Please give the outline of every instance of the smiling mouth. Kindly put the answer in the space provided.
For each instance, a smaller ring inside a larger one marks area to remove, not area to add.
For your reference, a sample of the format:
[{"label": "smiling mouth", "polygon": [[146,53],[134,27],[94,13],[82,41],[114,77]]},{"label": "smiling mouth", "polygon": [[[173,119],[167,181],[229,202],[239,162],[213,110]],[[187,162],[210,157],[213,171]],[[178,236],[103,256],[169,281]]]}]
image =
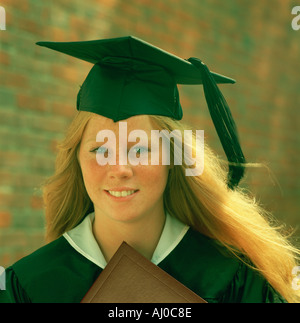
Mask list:
[{"label": "smiling mouth", "polygon": [[128,190],[118,191],[114,191],[106,190],[106,192],[115,197],[126,197],[131,195],[138,191],[139,190]]}]

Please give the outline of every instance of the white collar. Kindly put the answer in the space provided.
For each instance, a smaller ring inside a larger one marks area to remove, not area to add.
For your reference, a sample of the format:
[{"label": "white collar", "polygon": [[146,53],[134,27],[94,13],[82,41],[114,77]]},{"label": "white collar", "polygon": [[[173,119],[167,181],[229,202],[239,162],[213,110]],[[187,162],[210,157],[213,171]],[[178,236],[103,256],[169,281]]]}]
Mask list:
[{"label": "white collar", "polygon": [[[63,234],[64,237],[76,251],[92,262],[103,269],[107,263],[99,246],[93,235],[92,229],[92,225],[95,215],[91,213],[77,226],[71,230]],[[160,238],[152,257],[151,262],[157,265],[159,263],[175,248],[182,239],[189,228],[189,227],[167,213],[166,214],[166,221]]]}]

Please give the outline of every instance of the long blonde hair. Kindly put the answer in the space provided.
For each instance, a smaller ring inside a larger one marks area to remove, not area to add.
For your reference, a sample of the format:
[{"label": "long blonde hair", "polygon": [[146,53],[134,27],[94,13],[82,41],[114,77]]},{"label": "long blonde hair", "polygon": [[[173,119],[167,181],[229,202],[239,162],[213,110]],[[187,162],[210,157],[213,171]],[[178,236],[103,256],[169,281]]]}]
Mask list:
[{"label": "long blonde hair", "polygon": [[[186,164],[173,166],[170,172],[164,196],[164,204],[167,211],[172,215],[196,230],[218,241],[239,258],[244,254],[254,266],[281,295],[289,302],[295,302],[300,301],[300,293],[292,288],[292,269],[296,266],[296,262],[300,253],[281,232],[281,228],[274,225],[275,222],[271,214],[259,206],[255,200],[245,189],[239,188],[230,191],[227,186],[227,170],[210,148],[205,144],[204,151],[204,172],[199,176],[185,176]],[[77,156],[81,139],[86,125],[93,114],[81,111],[76,116],[70,126],[65,139],[59,146],[55,173],[46,183],[44,187],[44,200],[46,208],[46,236],[48,241],[54,240],[77,225],[93,206],[91,201],[85,189]],[[182,123],[167,117],[157,116],[150,116],[150,120],[156,128],[172,131],[178,128],[182,133],[186,128]],[[171,145],[171,162],[174,154],[174,146]]]}]

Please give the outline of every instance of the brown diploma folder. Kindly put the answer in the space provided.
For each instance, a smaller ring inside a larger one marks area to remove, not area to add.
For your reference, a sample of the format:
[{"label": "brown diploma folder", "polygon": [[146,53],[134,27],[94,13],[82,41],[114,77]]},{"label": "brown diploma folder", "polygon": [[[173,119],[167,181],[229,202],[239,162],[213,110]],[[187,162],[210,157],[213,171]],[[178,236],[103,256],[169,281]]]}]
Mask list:
[{"label": "brown diploma folder", "polygon": [[125,242],[124,241],[86,294],[80,303],[207,303],[207,302],[143,256]]}]

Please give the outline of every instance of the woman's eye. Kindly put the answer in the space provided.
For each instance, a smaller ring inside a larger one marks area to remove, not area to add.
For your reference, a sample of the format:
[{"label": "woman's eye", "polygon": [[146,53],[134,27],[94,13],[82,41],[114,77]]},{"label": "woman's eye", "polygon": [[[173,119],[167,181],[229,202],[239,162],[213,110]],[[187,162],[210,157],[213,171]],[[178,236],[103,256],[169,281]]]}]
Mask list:
[{"label": "woman's eye", "polygon": [[108,149],[105,147],[98,147],[96,148],[91,150],[91,152],[97,153],[99,154],[103,154],[107,153]]},{"label": "woman's eye", "polygon": [[131,150],[137,154],[141,154],[142,153],[150,151],[147,149],[149,148],[143,147],[135,147]]}]

